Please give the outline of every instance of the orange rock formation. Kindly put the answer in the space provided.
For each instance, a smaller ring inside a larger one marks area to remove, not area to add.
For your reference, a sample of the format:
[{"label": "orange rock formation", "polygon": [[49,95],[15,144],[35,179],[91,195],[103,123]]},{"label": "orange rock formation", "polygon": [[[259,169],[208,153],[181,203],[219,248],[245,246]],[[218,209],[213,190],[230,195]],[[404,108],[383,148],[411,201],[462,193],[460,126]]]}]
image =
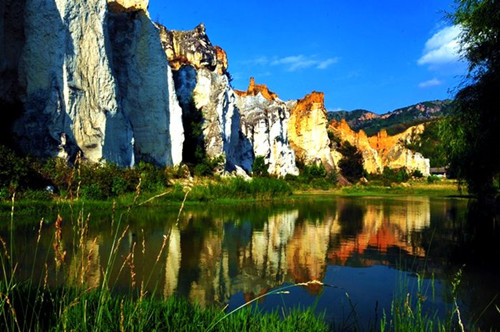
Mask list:
[{"label": "orange rock formation", "polygon": [[109,0],[107,1],[109,10],[114,13],[120,13],[138,11],[147,11],[148,6],[149,4],[149,0]]},{"label": "orange rock formation", "polygon": [[330,142],[326,128],[328,123],[326,110],[324,106],[324,94],[321,92],[313,92],[297,102],[291,110],[290,119],[288,125],[288,135],[290,144],[294,150],[298,160],[305,164],[313,164],[321,162],[328,170],[332,169],[334,165],[329,146]]},{"label": "orange rock formation", "polygon": [[235,90],[235,93],[242,97],[252,96],[256,96],[259,93],[261,93],[263,97],[270,101],[272,101],[278,98],[277,94],[269,90],[267,86],[264,84],[255,84],[255,80],[253,76],[250,79],[250,83],[248,88],[247,91],[245,91]]},{"label": "orange rock formation", "polygon": [[217,70],[219,75],[223,75],[227,70],[228,66],[227,54],[226,53],[222,48],[218,46],[214,46],[214,49],[216,53],[217,63]]},{"label": "orange rock formation", "polygon": [[340,121],[333,121],[329,124],[329,128],[343,141],[347,141],[358,148],[361,152],[363,156],[365,169],[370,173],[381,173],[384,167],[398,168],[405,167],[410,170],[419,170],[425,175],[429,175],[429,160],[425,158],[419,153],[415,153],[405,148],[405,143],[412,137],[425,129],[424,125],[420,125],[412,127],[401,133],[390,137],[384,129],[374,136],[368,137],[363,130],[356,132],[352,130],[344,119]]}]

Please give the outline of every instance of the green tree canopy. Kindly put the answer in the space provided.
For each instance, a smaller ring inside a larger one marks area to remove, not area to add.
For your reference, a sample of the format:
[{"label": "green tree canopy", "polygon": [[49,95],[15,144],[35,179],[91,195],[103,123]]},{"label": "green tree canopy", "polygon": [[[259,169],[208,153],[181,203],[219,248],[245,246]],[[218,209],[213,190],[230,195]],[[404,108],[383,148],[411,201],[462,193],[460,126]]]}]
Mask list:
[{"label": "green tree canopy", "polygon": [[462,54],[469,64],[469,71],[465,87],[456,94],[455,105],[443,131],[443,141],[446,145],[446,150],[451,168],[459,178],[466,181],[470,193],[475,194],[480,198],[491,197],[497,193],[498,185],[494,183],[500,173],[500,79],[499,75],[500,63],[500,2],[493,0],[457,0],[457,8],[455,13],[451,15],[454,24],[460,25],[462,29],[460,40]]},{"label": "green tree canopy", "polygon": [[339,162],[339,166],[341,174],[349,181],[352,183],[357,182],[363,175],[364,171],[363,162],[363,158],[361,152],[354,146],[347,141],[344,141],[338,149],[338,151],[344,156]]}]

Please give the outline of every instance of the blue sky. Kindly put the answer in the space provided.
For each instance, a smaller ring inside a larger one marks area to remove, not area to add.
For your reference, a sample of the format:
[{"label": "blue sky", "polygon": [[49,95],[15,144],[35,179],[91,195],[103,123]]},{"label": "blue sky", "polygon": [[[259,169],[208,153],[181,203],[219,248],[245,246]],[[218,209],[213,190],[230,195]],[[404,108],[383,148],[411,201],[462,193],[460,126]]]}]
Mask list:
[{"label": "blue sky", "polygon": [[453,12],[454,0],[379,0],[349,1],[341,0],[279,1],[200,1],[168,2],[164,0],[150,0],[150,16],[172,30],[188,30],[203,22],[212,44],[221,46],[228,54],[229,70],[233,77],[233,86],[238,89],[246,90],[250,77],[254,75],[257,83],[264,83],[284,100],[301,98],[312,91],[321,91],[325,93],[325,105],[328,110],[351,110],[361,108],[383,113],[422,101],[451,98],[466,72],[466,64],[459,60],[455,38],[461,29],[452,26],[445,17],[445,12]]}]

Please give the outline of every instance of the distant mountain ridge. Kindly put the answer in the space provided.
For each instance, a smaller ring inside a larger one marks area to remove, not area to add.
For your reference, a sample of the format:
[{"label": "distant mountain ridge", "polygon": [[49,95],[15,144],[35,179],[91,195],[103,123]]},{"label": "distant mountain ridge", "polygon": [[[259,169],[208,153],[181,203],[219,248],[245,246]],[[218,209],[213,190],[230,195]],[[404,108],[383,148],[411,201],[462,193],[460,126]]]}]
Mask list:
[{"label": "distant mountain ridge", "polygon": [[439,100],[422,102],[411,106],[400,108],[390,112],[380,115],[367,110],[360,109],[351,111],[331,111],[327,113],[329,121],[334,120],[339,121],[344,118],[351,128],[357,131],[363,129],[369,137],[374,135],[382,129],[386,129],[389,135],[399,134],[408,128],[415,125],[446,116],[451,109],[452,101],[448,100]]}]

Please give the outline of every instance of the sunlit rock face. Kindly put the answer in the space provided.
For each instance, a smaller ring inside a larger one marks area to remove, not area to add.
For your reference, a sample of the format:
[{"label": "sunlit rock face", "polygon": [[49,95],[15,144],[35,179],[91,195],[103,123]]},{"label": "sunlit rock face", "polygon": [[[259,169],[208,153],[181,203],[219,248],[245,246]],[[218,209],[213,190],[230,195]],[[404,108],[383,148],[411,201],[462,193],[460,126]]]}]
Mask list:
[{"label": "sunlit rock face", "polygon": [[241,129],[243,133],[248,139],[253,148],[254,155],[264,157],[265,162],[268,167],[268,173],[282,177],[286,176],[287,174],[298,175],[298,170],[295,163],[295,153],[291,147],[288,140],[288,125],[290,113],[286,103],[282,101],[264,85],[256,85],[252,77],[247,91],[235,91],[237,95],[237,106],[241,112]]},{"label": "sunlit rock face", "polygon": [[194,30],[184,31],[171,31],[159,25],[163,48],[172,67],[175,71],[174,76],[178,96],[183,109],[184,116],[192,116],[192,112],[201,112],[203,137],[205,153],[208,158],[225,157],[225,170],[232,171],[239,167],[250,172],[253,160],[252,148],[247,139],[240,130],[240,112],[236,105],[236,96],[230,85],[228,76],[226,75],[227,65],[227,57],[225,52],[219,47],[212,45],[206,33],[203,25],[197,26]]},{"label": "sunlit rock face", "polygon": [[197,69],[206,68],[212,71],[216,71],[221,75],[225,73],[227,69],[227,57],[225,52],[222,48],[212,45],[206,33],[204,25],[200,24],[192,30],[182,31],[169,30],[163,26],[159,25],[162,43],[163,47],[172,67],[173,70],[178,70],[184,65],[190,65]]},{"label": "sunlit rock face", "polygon": [[327,123],[328,125],[326,110],[324,106],[324,94],[320,92],[313,92],[296,102],[291,102],[291,113],[288,125],[288,136],[291,146],[295,151],[297,160],[305,164],[323,163],[326,169],[333,169],[334,165],[332,157],[330,153],[330,142],[327,131]]},{"label": "sunlit rock face", "polygon": [[147,11],[149,0],[107,0],[108,6],[111,12],[118,13],[137,11]]},{"label": "sunlit rock face", "polygon": [[[96,0],[67,0],[45,1],[27,0],[19,3],[24,5],[20,10],[6,13],[9,22],[22,10],[24,17],[22,51],[16,61],[19,69],[17,83],[2,76],[0,86],[9,86],[16,91],[23,113],[14,124],[13,130],[16,143],[27,152],[44,157],[58,156],[72,158],[79,152],[89,161],[98,162],[106,160],[128,167],[141,159],[161,165],[169,165],[180,162],[179,153],[183,138],[182,126],[174,122],[176,110],[180,115],[180,108],[177,104],[168,63],[163,51],[157,29],[144,11],[138,11],[121,13],[109,12],[107,2]],[[3,41],[14,39],[19,33],[17,26],[3,30]],[[9,56],[7,68],[14,68],[13,57]],[[3,87],[1,102],[6,100]]]},{"label": "sunlit rock face", "polygon": [[385,130],[380,131],[377,135],[369,137],[365,134],[363,130],[356,132],[351,129],[344,119],[340,121],[332,121],[328,127],[343,141],[347,141],[357,147],[362,152],[364,163],[364,167],[368,173],[381,173],[384,167],[397,168],[406,167],[409,171],[420,170],[424,176],[430,175],[430,162],[419,153],[413,152],[405,147],[405,143],[409,143],[412,137],[417,134],[422,133],[425,128],[423,124],[409,128],[402,133],[390,137]]}]

